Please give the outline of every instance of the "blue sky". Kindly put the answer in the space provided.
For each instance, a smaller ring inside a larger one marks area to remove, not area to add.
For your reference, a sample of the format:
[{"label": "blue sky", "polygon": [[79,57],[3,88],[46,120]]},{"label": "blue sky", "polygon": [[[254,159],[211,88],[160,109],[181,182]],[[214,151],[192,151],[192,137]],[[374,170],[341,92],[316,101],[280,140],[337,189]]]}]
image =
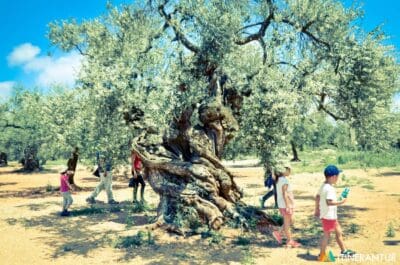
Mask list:
[{"label": "blue sky", "polygon": [[[55,81],[66,84],[72,84],[79,65],[80,57],[77,53],[62,54],[51,45],[46,37],[48,23],[55,20],[73,18],[80,20],[93,18],[105,13],[107,0],[9,0],[0,0],[0,33],[2,37],[0,44],[0,100],[8,96],[13,85],[22,84],[27,87],[43,87]],[[360,21],[362,27],[367,31],[372,29],[376,26],[383,23],[383,30],[392,38],[386,42],[393,45],[400,52],[400,24],[398,17],[400,10],[400,0],[366,0],[361,2],[366,16]],[[134,2],[127,0],[113,0],[112,3],[116,5]],[[349,7],[353,1],[347,0],[341,0]],[[400,95],[396,99],[400,103]]]}]

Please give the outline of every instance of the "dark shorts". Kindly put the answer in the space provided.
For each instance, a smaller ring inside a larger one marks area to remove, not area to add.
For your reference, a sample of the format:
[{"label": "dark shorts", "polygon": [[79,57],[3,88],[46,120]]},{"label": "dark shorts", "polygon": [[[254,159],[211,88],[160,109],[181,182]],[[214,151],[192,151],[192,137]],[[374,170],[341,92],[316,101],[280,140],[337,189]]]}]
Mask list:
[{"label": "dark shorts", "polygon": [[142,174],[138,174],[138,177],[137,178],[133,178],[133,187],[137,187],[140,183],[143,186],[145,186],[145,184]]}]

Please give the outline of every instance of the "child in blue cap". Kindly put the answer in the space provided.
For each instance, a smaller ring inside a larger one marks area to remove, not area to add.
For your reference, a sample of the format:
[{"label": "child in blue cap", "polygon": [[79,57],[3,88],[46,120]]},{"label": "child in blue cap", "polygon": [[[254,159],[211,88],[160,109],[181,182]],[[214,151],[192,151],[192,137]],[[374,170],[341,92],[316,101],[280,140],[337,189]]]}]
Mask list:
[{"label": "child in blue cap", "polygon": [[328,255],[326,255],[326,250],[330,236],[331,232],[335,232],[336,240],[338,244],[341,249],[341,254],[346,256],[350,256],[355,254],[355,252],[350,250],[345,247],[343,240],[342,229],[337,219],[337,206],[345,203],[346,198],[341,198],[338,200],[336,196],[336,191],[334,187],[333,187],[337,182],[341,171],[334,165],[329,165],[324,169],[325,181],[321,186],[315,200],[315,215],[321,219],[323,228],[323,235],[321,239],[320,249],[320,253],[318,257],[318,260],[323,262],[330,261]]}]

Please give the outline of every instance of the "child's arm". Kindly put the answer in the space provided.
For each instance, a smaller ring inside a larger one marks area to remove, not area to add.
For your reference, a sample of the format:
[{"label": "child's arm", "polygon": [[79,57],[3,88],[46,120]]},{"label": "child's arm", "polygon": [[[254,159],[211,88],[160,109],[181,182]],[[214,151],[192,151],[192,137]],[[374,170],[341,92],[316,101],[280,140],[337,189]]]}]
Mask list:
[{"label": "child's arm", "polygon": [[67,179],[66,177],[65,182],[67,185],[70,191],[73,191],[73,187],[72,186],[69,182],[68,177]]},{"label": "child's arm", "polygon": [[319,203],[320,199],[320,195],[318,193],[315,198],[315,208],[314,215],[317,217],[321,216],[320,215]]},{"label": "child's arm", "polygon": [[346,200],[346,198],[344,198],[340,201],[338,201],[328,200],[327,198],[326,202],[328,206],[336,206],[344,204]]}]

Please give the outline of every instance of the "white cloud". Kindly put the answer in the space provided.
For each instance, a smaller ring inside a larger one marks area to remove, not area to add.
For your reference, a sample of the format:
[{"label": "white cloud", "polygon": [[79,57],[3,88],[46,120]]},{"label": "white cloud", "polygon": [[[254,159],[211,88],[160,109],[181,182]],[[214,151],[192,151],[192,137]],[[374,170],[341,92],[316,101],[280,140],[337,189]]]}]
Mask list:
[{"label": "white cloud", "polygon": [[10,65],[17,65],[21,67],[27,75],[31,75],[33,80],[35,80],[35,85],[42,87],[47,87],[53,84],[60,84],[69,86],[73,86],[81,67],[82,56],[78,52],[73,52],[56,57],[44,56],[39,56],[40,48],[29,43],[25,43],[14,48],[7,58]]},{"label": "white cloud", "polygon": [[30,43],[24,43],[14,48],[12,52],[9,54],[7,58],[9,65],[13,66],[18,65],[24,64],[24,63],[28,62],[36,57],[40,52],[40,48],[36,46],[34,46]]},{"label": "white cloud", "polygon": [[13,87],[16,83],[12,81],[3,81],[5,82],[0,82],[0,100],[8,98],[11,94]]},{"label": "white cloud", "polygon": [[26,72],[33,72],[37,74],[36,80],[36,84],[40,86],[48,86],[54,83],[67,85],[71,86],[74,84],[81,66],[82,56],[76,52],[73,52],[57,58],[47,57],[39,57],[35,58],[23,66]]},{"label": "white cloud", "polygon": [[392,110],[394,110],[396,112],[400,112],[400,92],[396,94],[395,95],[393,99]]}]

